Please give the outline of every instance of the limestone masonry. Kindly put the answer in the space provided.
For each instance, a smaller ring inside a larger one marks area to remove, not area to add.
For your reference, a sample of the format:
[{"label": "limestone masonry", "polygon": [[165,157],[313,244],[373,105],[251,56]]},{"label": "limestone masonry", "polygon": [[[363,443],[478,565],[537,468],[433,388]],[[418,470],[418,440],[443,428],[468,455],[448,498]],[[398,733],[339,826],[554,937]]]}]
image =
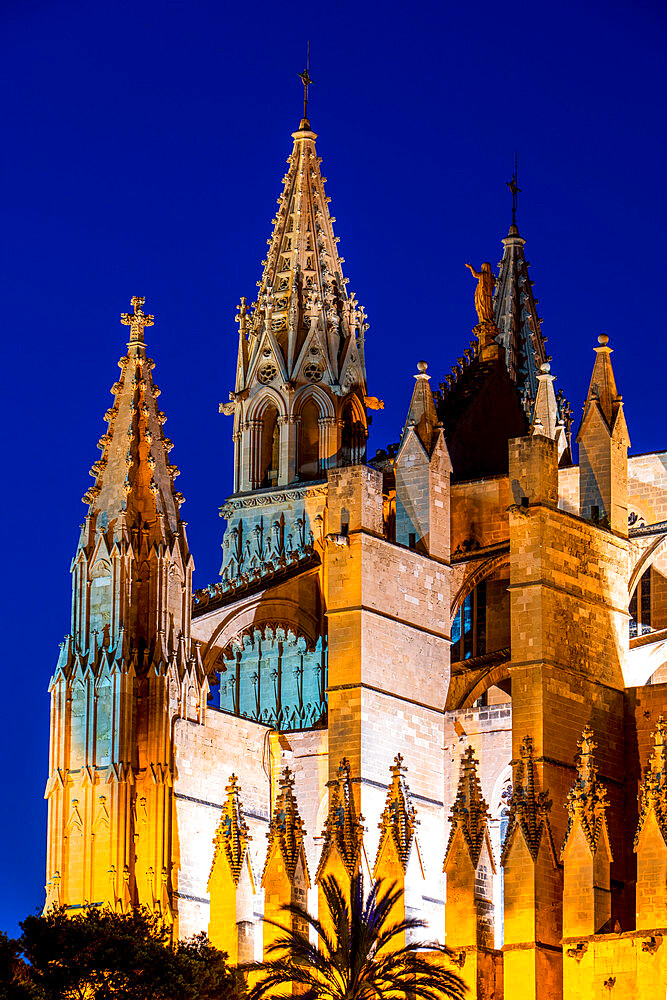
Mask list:
[{"label": "limestone masonry", "polygon": [[299,902],[317,910],[322,877],[333,873],[344,882],[358,871],[404,886],[404,911],[428,921],[427,937],[447,942],[474,998],[665,998],[667,983],[667,452],[628,457],[629,437],[606,336],[598,337],[574,465],[570,407],[554,385],[519,229],[512,222],[495,282],[487,265],[476,271],[479,323],[449,375],[434,390],[426,364],[420,361],[399,442],[367,459],[368,410],[384,406],[365,384],[366,314],[346,285],[310,122],[305,116],[295,134],[256,301],[238,306],[238,356],[234,386],[221,410],[234,424],[233,493],[220,509],[226,520],[220,581],[192,593],[192,564],[164,424],[144,331],[154,323],[138,296],[122,319],[130,334],[85,501],[87,512],[72,565],[72,621],[52,678],[46,905],[149,906],[183,938],[203,929],[237,961],[261,958],[284,902]]}]

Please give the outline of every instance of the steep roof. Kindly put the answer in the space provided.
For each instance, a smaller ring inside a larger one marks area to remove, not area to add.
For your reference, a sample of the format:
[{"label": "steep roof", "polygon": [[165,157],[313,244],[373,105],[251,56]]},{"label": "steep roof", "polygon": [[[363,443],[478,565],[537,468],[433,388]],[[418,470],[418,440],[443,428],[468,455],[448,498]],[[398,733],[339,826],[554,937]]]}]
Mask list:
[{"label": "steep roof", "polygon": [[427,373],[427,365],[426,361],[419,361],[418,366],[418,374],[414,376],[415,384],[399,450],[400,452],[409,430],[413,427],[426,453],[430,458],[436,428],[440,426],[432,391],[429,384],[430,377]]},{"label": "steep roof", "polygon": [[509,375],[501,351],[499,357],[483,361],[475,350],[467,350],[446,382],[441,383],[436,398],[438,416],[445,429],[445,436],[453,470],[453,479],[460,481],[502,474],[508,470],[508,442],[511,438],[525,435],[528,430],[528,420],[516,387]]}]

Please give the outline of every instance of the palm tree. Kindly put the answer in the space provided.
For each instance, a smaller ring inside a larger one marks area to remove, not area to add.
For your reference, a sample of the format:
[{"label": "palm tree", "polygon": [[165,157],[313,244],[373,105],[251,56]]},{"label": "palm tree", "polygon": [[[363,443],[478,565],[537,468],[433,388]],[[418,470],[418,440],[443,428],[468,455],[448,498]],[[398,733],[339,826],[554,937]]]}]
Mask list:
[{"label": "palm tree", "polygon": [[[291,930],[271,920],[286,933],[267,948],[267,960],[245,968],[260,974],[249,995],[250,1000],[273,1000],[292,995],[284,989],[291,982],[302,1000],[397,1000],[407,994],[414,1000],[462,1000],[468,989],[457,974],[445,968],[443,960],[451,955],[449,949],[437,943],[404,943],[406,932],[425,927],[423,919],[407,918],[390,924],[389,919],[393,908],[403,894],[394,884],[386,888],[376,880],[364,904],[362,876],[352,878],[349,906],[340,885],[334,877],[323,879],[321,886],[330,915],[330,930],[298,904],[283,905],[282,910],[293,917]],[[309,943],[309,928],[317,932],[320,946]]]}]

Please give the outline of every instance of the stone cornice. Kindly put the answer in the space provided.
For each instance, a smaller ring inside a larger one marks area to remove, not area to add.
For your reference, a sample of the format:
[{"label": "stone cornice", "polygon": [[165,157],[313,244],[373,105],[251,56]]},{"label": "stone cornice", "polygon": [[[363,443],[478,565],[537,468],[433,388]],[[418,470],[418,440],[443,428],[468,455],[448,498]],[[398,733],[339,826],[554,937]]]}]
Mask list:
[{"label": "stone cornice", "polygon": [[219,508],[221,517],[228,518],[239,510],[273,505],[292,501],[319,498],[326,498],[328,491],[327,485],[323,480],[313,484],[287,488],[278,490],[257,491],[247,495],[239,495],[231,497]]}]

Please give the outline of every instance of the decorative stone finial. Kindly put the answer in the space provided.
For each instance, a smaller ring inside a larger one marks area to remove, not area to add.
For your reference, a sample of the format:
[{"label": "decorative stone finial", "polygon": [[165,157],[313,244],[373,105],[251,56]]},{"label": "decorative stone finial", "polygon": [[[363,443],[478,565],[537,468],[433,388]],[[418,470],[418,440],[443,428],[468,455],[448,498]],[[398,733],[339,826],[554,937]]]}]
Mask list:
[{"label": "decorative stone finial", "polygon": [[245,820],[241,803],[237,776],[232,774],[226,787],[227,799],[223,807],[222,815],[213,842],[215,848],[211,873],[220,855],[224,854],[232,875],[234,882],[238,885],[249,842],[251,838]]},{"label": "decorative stone finial", "polygon": [[427,371],[428,366],[427,362],[422,360],[418,362],[417,366],[418,370],[418,372],[423,373]]},{"label": "decorative stone finial", "polygon": [[381,833],[374,869],[377,875],[381,855],[388,840],[392,841],[402,867],[406,871],[415,834],[415,829],[418,822],[405,779],[407,769],[404,765],[402,754],[397,754],[390,769],[392,776],[388,789],[384,808],[379,825]]},{"label": "decorative stone finial", "polygon": [[609,337],[605,334],[600,334],[598,337],[598,342],[601,346],[605,347],[607,346],[609,341]]},{"label": "decorative stone finial", "polygon": [[289,880],[294,880],[299,859],[302,859],[306,881],[309,883],[307,864],[304,848],[304,837],[305,833],[294,793],[294,775],[286,766],[279,777],[277,794],[267,836],[269,843],[264,871],[265,875],[274,847],[277,847],[282,857]]},{"label": "decorative stone finial", "polygon": [[451,809],[450,816],[451,830],[445,856],[444,866],[446,870],[457,830],[461,832],[469,853],[472,864],[476,869],[485,841],[493,866],[493,859],[488,832],[487,821],[489,813],[488,806],[483,796],[477,772],[477,762],[472,746],[468,746],[462,755],[460,767],[460,774],[456,797]]},{"label": "decorative stone finial", "polygon": [[667,844],[667,726],[662,715],[657,720],[654,736],[654,747],[646,768],[639,792],[639,821],[633,849],[637,850],[638,842],[641,831],[651,810],[655,812],[656,819],[665,843]]},{"label": "decorative stone finial", "polygon": [[552,805],[547,792],[536,792],[533,742],[531,736],[525,736],[521,743],[519,760],[514,762],[514,777],[508,825],[502,848],[501,864],[505,864],[507,856],[515,831],[521,831],[532,858],[536,861],[542,837],[546,837],[553,864],[556,868],[556,855],[548,815]]},{"label": "decorative stone finial", "polygon": [[347,873],[351,878],[359,869],[363,836],[363,816],[357,817],[352,786],[350,764],[348,758],[343,758],[338,768],[338,776],[327,783],[329,791],[329,809],[323,833],[324,842],[316,876],[316,883],[325,875],[326,864],[333,848],[337,849]]},{"label": "decorative stone finial", "polygon": [[596,850],[601,834],[605,835],[608,841],[606,811],[608,803],[606,786],[597,780],[598,769],[595,762],[594,753],[597,747],[592,729],[587,724],[577,745],[579,750],[576,760],[578,777],[567,798],[568,823],[561,853],[562,858],[575,823],[578,819],[592,853]]}]

